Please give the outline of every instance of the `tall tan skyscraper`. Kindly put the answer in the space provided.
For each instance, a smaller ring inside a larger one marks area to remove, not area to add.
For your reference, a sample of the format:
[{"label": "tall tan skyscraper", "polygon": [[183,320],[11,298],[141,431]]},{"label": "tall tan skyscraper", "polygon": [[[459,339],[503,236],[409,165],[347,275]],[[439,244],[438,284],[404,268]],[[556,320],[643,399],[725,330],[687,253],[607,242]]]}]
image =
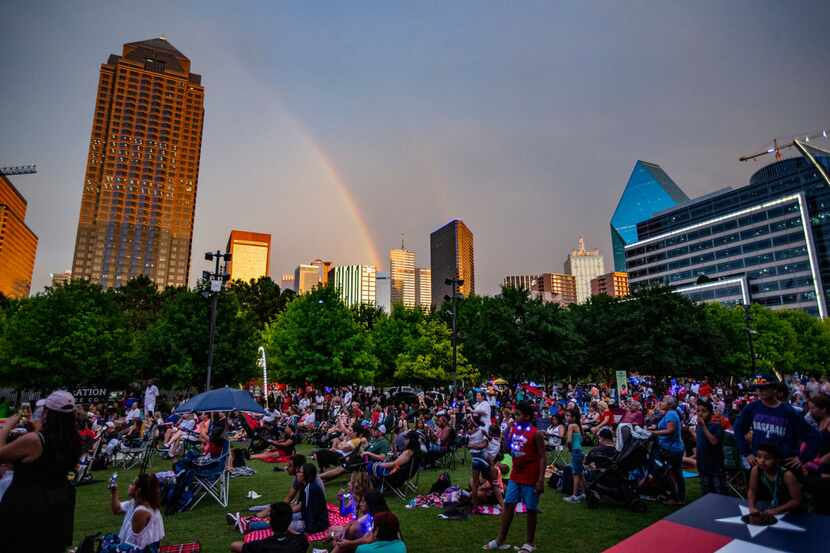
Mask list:
[{"label": "tall tan skyscraper", "polygon": [[415,252],[403,248],[390,250],[390,269],[389,273],[391,289],[390,296],[392,305],[401,304],[407,307],[415,307],[416,303],[415,274]]},{"label": "tall tan skyscraper", "polygon": [[591,297],[591,280],[604,273],[604,261],[598,250],[586,250],[583,238],[580,236],[577,249],[571,251],[564,263],[564,273],[575,276],[576,282],[576,295],[577,303],[584,303],[587,299]]},{"label": "tall tan skyscraper", "polygon": [[231,280],[241,280],[246,282],[269,275],[269,267],[271,236],[270,234],[250,232],[246,231],[232,230],[227,245],[227,251],[231,253],[231,260],[228,265],[228,270]]},{"label": "tall tan skyscraper", "polygon": [[459,278],[465,281],[458,291],[465,297],[475,293],[475,274],[473,233],[462,221],[456,219],[432,233],[430,237],[431,261],[432,299],[433,305],[438,306],[444,301],[444,297],[452,294],[452,287],[444,282],[448,279]]},{"label": "tall tan skyscraper", "polygon": [[25,216],[27,208],[27,201],[6,176],[0,174],[0,293],[9,298],[20,298],[29,296],[38,242],[38,238],[28,227],[25,222]]},{"label": "tall tan skyscraper", "polygon": [[427,268],[416,268],[415,273],[415,288],[416,294],[415,303],[417,307],[427,310],[431,308],[432,303],[431,288],[431,269]]},{"label": "tall tan skyscraper", "polygon": [[320,282],[319,266],[302,264],[295,269],[294,278],[294,291],[300,294],[306,293],[312,291]]},{"label": "tall tan skyscraper", "polygon": [[318,258],[318,259],[313,260],[308,264],[318,268],[319,273],[319,277],[318,279],[319,283],[326,287],[329,281],[329,274],[334,264],[330,261],[323,260]]},{"label": "tall tan skyscraper", "polygon": [[182,286],[187,284],[189,270],[204,114],[204,93],[200,75],[190,73],[191,61],[162,37],[123,45],[122,56],[113,55],[101,66],[72,269],[73,278],[84,278],[108,287],[119,286],[132,277],[145,274],[160,286]]}]

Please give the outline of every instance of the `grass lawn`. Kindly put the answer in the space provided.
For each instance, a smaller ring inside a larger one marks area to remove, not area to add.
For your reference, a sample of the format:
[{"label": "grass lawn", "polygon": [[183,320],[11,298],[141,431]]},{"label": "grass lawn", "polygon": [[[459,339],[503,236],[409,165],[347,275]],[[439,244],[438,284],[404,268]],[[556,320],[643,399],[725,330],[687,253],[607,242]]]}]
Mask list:
[{"label": "grass lawn", "polygon": [[[541,499],[537,543],[540,551],[563,551],[596,552],[601,551],[668,514],[673,508],[651,503],[646,514],[637,514],[617,506],[603,506],[593,511],[583,505],[572,505],[563,501],[561,495],[548,487]],[[427,552],[467,552],[480,551],[483,544],[496,536],[499,522],[496,516],[475,516],[466,521],[445,521],[437,517],[439,510],[435,508],[408,510],[400,500],[392,496],[388,500],[391,509],[400,517],[403,536],[410,553]],[[207,496],[192,512],[180,513],[164,519],[167,536],[162,544],[169,544],[199,541],[205,553],[226,552],[231,541],[240,539],[240,535],[225,523],[224,510]],[[109,493],[106,486],[110,472],[101,471],[94,475],[100,481],[78,488],[75,522],[75,541],[80,542],[84,536],[97,532],[117,532],[123,517],[111,515],[109,507]],[[270,464],[254,461],[250,464],[257,472],[256,476],[232,479],[229,511],[245,510],[249,506],[285,497],[291,478],[284,472],[274,473]],[[524,544],[525,520],[523,515],[516,515],[507,543],[518,545]],[[460,466],[451,474],[453,483],[461,485],[469,480],[469,462]],[[439,471],[431,470],[420,474],[420,489],[425,493],[436,478]],[[327,484],[327,497],[333,503],[338,489],[348,482],[345,476]],[[127,486],[137,471],[125,471],[119,475],[119,490],[123,499]],[[696,480],[687,481],[688,496],[691,501],[699,496],[699,488]],[[169,470],[170,463],[154,457],[154,470]],[[244,497],[250,489],[264,495],[261,499],[253,501]],[[300,452],[309,454],[310,446],[300,446]]]}]

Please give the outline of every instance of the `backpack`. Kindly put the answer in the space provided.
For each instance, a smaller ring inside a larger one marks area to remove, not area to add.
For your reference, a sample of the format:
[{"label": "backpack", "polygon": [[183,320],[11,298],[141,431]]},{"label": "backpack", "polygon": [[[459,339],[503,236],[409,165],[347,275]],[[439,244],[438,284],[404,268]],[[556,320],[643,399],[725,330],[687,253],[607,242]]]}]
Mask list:
[{"label": "backpack", "polygon": [[448,472],[441,472],[436,481],[432,485],[430,489],[430,494],[435,493],[441,494],[445,491],[452,485],[450,476]]},{"label": "backpack", "polygon": [[98,546],[98,539],[101,534],[100,532],[94,534],[88,535],[84,538],[77,549],[76,553],[96,553]]},{"label": "backpack", "polygon": [[573,495],[573,470],[571,465],[565,465],[562,470],[561,477],[561,492],[568,496]]}]

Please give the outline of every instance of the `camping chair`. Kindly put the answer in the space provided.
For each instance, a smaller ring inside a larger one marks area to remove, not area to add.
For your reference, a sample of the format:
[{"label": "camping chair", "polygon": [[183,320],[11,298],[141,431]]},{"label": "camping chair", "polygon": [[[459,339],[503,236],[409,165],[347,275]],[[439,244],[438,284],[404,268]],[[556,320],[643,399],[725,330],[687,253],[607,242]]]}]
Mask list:
[{"label": "camping chair", "polygon": [[140,442],[133,446],[126,445],[122,443],[114,453],[113,458],[113,466],[121,468],[125,470],[131,469],[141,464],[143,465],[146,456],[152,453],[153,446],[154,448],[156,424],[152,423],[148,429],[143,434]]},{"label": "camping chair", "polygon": [[224,440],[222,452],[219,457],[201,462],[197,461],[193,470],[193,484],[195,488],[195,499],[190,506],[191,510],[208,494],[223,507],[227,507],[229,499],[230,473],[230,441]]},{"label": "camping chair", "polygon": [[747,473],[743,465],[743,460],[738,449],[733,430],[728,430],[723,432],[723,443],[724,463],[726,486],[729,491],[741,499],[745,499],[745,493],[748,484]]},{"label": "camping chair", "polygon": [[400,472],[383,477],[380,482],[379,491],[383,494],[388,490],[393,492],[398,498],[405,502],[409,493],[416,494],[418,490],[418,484],[421,461],[416,457],[410,464],[409,473],[403,474]]},{"label": "camping chair", "polygon": [[448,442],[447,449],[440,454],[435,460],[435,464],[440,468],[443,468],[449,470],[455,470],[458,461],[457,457],[458,447],[456,430],[450,428],[450,435],[447,441]]},{"label": "camping chair", "polygon": [[75,486],[94,482],[91,472],[92,463],[99,454],[103,445],[103,439],[99,436],[93,443],[91,448],[90,448],[80,457],[78,468],[72,481]]}]

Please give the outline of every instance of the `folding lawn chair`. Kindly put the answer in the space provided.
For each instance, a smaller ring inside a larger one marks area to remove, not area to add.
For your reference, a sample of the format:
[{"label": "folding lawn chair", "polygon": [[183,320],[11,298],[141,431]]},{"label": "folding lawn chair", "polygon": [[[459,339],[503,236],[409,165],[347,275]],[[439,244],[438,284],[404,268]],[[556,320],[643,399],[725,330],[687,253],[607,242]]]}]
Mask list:
[{"label": "folding lawn chair", "polygon": [[738,449],[733,430],[728,430],[723,433],[723,442],[724,464],[727,490],[744,500],[748,482],[747,477],[747,472],[743,464],[743,460]]},{"label": "folding lawn chair", "polygon": [[78,468],[71,483],[76,486],[89,483],[93,483],[94,479],[91,473],[91,469],[93,461],[99,454],[103,445],[103,439],[100,437],[94,441],[92,447],[80,457]]},{"label": "folding lawn chair", "polygon": [[193,482],[195,489],[194,495],[195,499],[188,508],[192,510],[205,496],[209,495],[223,507],[228,507],[231,469],[230,464],[230,442],[226,439],[223,444],[223,450],[219,457],[201,463],[197,462],[194,467]]},{"label": "folding lawn chair", "polygon": [[135,445],[120,445],[113,455],[113,466],[127,470],[143,464],[145,457],[154,446],[156,425],[154,422],[143,434],[140,442]]},{"label": "folding lawn chair", "polygon": [[383,477],[380,482],[379,490],[382,494],[388,490],[393,492],[399,499],[405,501],[410,493],[416,494],[418,490],[418,486],[420,463],[418,459],[414,458],[410,465],[408,473],[404,474],[399,472]]}]

